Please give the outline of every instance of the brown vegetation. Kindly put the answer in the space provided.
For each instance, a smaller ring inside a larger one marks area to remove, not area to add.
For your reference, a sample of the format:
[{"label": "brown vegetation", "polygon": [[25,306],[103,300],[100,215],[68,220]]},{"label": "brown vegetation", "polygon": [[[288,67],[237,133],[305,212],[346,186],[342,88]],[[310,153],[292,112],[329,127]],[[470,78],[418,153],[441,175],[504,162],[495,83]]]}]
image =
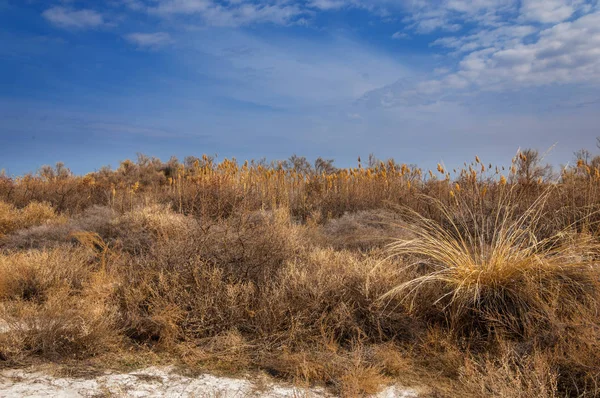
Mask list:
[{"label": "brown vegetation", "polygon": [[98,363],[131,362],[132,352],[181,364],[189,369],[234,373],[254,368],[298,383],[319,383],[344,396],[371,395],[388,382],[429,387],[422,396],[525,397],[590,397],[600,395],[600,323],[598,319],[600,288],[598,221],[600,170],[582,160],[553,177],[534,151],[523,151],[506,171],[476,160],[452,177],[440,164],[436,172],[371,159],[367,167],[340,170],[321,158],[313,167],[300,157],[276,164],[216,162],[208,156],[164,163],[141,155],[136,163],[125,161],[115,172],[107,169],[81,177],[72,175],[63,165],[18,178],[0,177],[0,366],[11,366],[28,361],[94,360]]}]

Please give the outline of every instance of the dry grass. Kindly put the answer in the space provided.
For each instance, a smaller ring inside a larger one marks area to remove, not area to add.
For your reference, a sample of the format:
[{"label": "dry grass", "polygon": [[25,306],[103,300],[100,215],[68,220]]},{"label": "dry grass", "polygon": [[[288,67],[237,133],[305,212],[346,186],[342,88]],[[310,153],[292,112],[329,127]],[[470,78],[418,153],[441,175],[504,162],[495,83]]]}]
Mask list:
[{"label": "dry grass", "polygon": [[56,223],[64,220],[56,214],[52,206],[46,203],[32,202],[28,203],[26,207],[19,209],[8,203],[0,201],[0,238],[18,229],[22,229],[43,224],[52,221]]},{"label": "dry grass", "polygon": [[50,251],[33,251],[22,253],[9,253],[0,256],[0,295],[1,299],[0,318],[4,326],[0,338],[0,357],[6,360],[15,361],[31,355],[40,355],[45,357],[80,356],[84,357],[104,352],[118,346],[121,339],[115,321],[115,308],[110,299],[116,280],[102,268],[93,265],[96,256],[87,249],[68,249],[64,248]]},{"label": "dry grass", "polygon": [[410,279],[386,293],[385,297],[401,295],[409,301],[413,312],[428,314],[429,310],[422,307],[429,306],[442,312],[451,329],[460,333],[478,332],[502,334],[523,339],[532,339],[550,331],[557,331],[571,318],[596,313],[600,296],[600,268],[597,263],[600,245],[591,235],[562,230],[540,240],[537,228],[547,195],[543,194],[534,204],[519,215],[515,214],[515,206],[508,201],[499,203],[498,209],[487,217],[480,218],[473,214],[470,220],[456,220],[455,214],[465,209],[456,209],[437,203],[446,219],[444,224],[409,210],[407,226],[413,237],[395,242],[388,247],[394,256],[410,256],[419,266],[428,269],[423,275]]},{"label": "dry grass", "polygon": [[443,168],[432,174],[391,161],[362,167],[321,172],[291,169],[282,164],[239,164],[228,159],[218,164],[208,157],[182,164],[142,158],[137,163],[125,162],[115,172],[103,171],[85,176],[31,176],[0,180],[0,367],[32,361],[94,360],[96,365],[140,366],[149,362],[174,363],[196,372],[242,373],[252,369],[304,385],[322,384],[341,396],[354,397],[376,393],[388,382],[421,387],[423,396],[588,397],[600,395],[600,325],[598,318],[600,287],[598,221],[600,172],[580,164],[564,171],[559,182],[531,180],[518,170],[526,162],[519,156],[506,176],[477,160],[451,178]]},{"label": "dry grass", "polygon": [[469,360],[461,370],[460,378],[464,383],[465,389],[473,395],[482,397],[523,398],[535,397],[546,398],[557,398],[562,396],[558,390],[558,376],[556,372],[543,355],[537,354],[532,357],[524,356],[519,357],[516,353],[508,351],[493,357],[488,357],[479,361]]}]

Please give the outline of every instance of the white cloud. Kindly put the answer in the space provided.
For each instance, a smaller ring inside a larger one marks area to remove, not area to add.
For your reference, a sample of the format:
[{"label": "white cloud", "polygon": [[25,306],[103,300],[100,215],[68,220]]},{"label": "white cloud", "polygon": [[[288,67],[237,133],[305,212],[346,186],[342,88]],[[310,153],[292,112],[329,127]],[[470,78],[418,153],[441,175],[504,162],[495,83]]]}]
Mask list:
[{"label": "white cloud", "polygon": [[[430,33],[437,30],[455,32],[462,28],[461,18],[473,18],[493,20],[500,18],[495,12],[507,9],[506,0],[447,0],[433,2],[428,0],[414,0],[410,2],[383,0],[311,0],[300,2],[285,0],[264,0],[260,1],[242,0],[223,2],[215,0],[146,0],[146,9],[151,13],[163,16],[193,14],[201,16],[206,24],[216,26],[236,26],[267,22],[284,25],[302,21],[304,17],[310,17],[317,10],[335,11],[344,8],[359,8],[383,17],[405,16],[408,12],[405,22],[418,33]],[[124,0],[139,7],[140,0]],[[513,7],[517,0],[509,0],[510,6]]]},{"label": "white cloud", "polygon": [[231,1],[225,4],[212,0],[157,0],[150,3],[147,9],[150,13],[162,16],[181,15],[199,15],[207,26],[227,26],[232,27],[248,25],[259,23],[271,23],[285,25],[302,21],[302,16],[309,12],[295,4],[287,2],[253,2],[242,0]]},{"label": "white cloud", "polygon": [[120,0],[125,6],[132,10],[136,11],[140,11],[144,9],[145,5],[142,0]]},{"label": "white cloud", "polygon": [[523,0],[521,8],[521,13],[524,19],[534,21],[545,23],[552,23],[561,22],[569,18],[575,11],[577,5],[581,5],[582,1],[564,0]]},{"label": "white cloud", "polygon": [[[237,27],[259,23],[271,23],[282,25],[297,23],[321,10],[338,10],[342,8],[360,8],[378,15],[386,15],[404,23],[404,29],[392,34],[392,39],[403,39],[414,33],[423,34],[438,33],[439,38],[431,43],[434,48],[444,50],[446,64],[434,71],[420,83],[408,89],[402,84],[402,102],[406,102],[411,95],[418,93],[418,102],[429,101],[419,97],[423,94],[430,96],[448,89],[461,91],[472,88],[483,90],[512,90],[519,87],[535,86],[561,83],[598,82],[598,65],[600,61],[598,38],[600,33],[594,24],[598,23],[597,0],[416,0],[409,1],[373,0],[308,0],[300,3],[287,0],[233,0],[227,1],[207,0],[125,0],[137,7],[143,1],[148,12],[165,17],[180,15],[199,16],[205,25]],[[151,46],[141,41],[164,43],[171,39],[163,36],[141,36],[128,38],[141,46]],[[382,89],[386,97],[385,103],[395,103],[390,98],[397,94],[398,84],[392,82],[393,90]]]},{"label": "white cloud", "polygon": [[506,25],[495,28],[484,28],[473,34],[461,36],[444,37],[436,40],[431,44],[434,46],[440,46],[452,49],[459,53],[466,53],[481,49],[490,47],[503,48],[520,43],[526,37],[540,31],[533,26],[525,25]]},{"label": "white cloud", "polygon": [[394,39],[398,40],[403,39],[407,39],[411,36],[404,32],[399,31],[397,32],[396,32],[391,36],[393,40]]},{"label": "white cloud", "polygon": [[[413,29],[416,33],[421,34],[429,34],[433,32],[438,31],[454,32],[459,31],[462,27],[462,25],[458,23],[453,23],[441,16],[439,17],[426,17],[420,18],[416,20],[412,23],[407,26],[408,29]],[[406,18],[404,21],[409,22],[411,18]]]},{"label": "white cloud", "polygon": [[600,11],[580,17],[572,22],[560,23],[539,32],[537,40],[529,43],[509,41],[510,45],[501,40],[483,49],[469,53],[461,61],[455,75],[463,78],[483,89],[504,90],[527,86],[538,86],[556,84],[575,84],[579,83],[600,84]]},{"label": "white cloud", "polygon": [[105,24],[103,15],[93,10],[84,9],[80,10],[75,10],[65,7],[57,6],[48,9],[43,12],[42,15],[48,21],[56,26],[67,29],[77,29],[96,28]]},{"label": "white cloud", "polygon": [[315,8],[323,10],[334,10],[349,6],[349,2],[342,0],[311,0],[308,4],[309,7]]},{"label": "white cloud", "polygon": [[[471,2],[460,0],[448,0],[434,4],[417,0],[413,4],[414,12],[403,20],[417,33],[430,33],[437,29],[439,38],[431,43],[432,47],[450,50],[437,59],[446,65],[431,72],[432,78],[421,81],[399,81],[374,90],[364,96],[362,102],[371,106],[393,107],[426,104],[449,98],[460,101],[469,96],[475,96],[482,92],[518,92],[532,88],[569,85],[576,91],[575,85],[584,85],[600,88],[600,12],[595,1],[524,0],[521,5],[511,1],[482,0]],[[449,35],[442,32],[453,25],[470,26],[469,33]]]},{"label": "white cloud", "polygon": [[213,6],[213,2],[210,0],[158,0],[150,3],[156,5],[149,7],[149,11],[159,14],[173,14],[182,13],[186,14],[203,12]]},{"label": "white cloud", "polygon": [[448,32],[458,31],[466,24],[476,24],[489,27],[501,25],[506,16],[516,12],[518,3],[517,0],[445,0],[438,1],[420,0],[414,0],[404,6],[404,11],[409,14],[404,20],[410,28],[421,34],[428,34],[435,31]]},{"label": "white cloud", "polygon": [[155,49],[170,43],[172,42],[171,36],[167,33],[161,32],[154,33],[133,33],[125,35],[125,39],[141,48],[148,48]]},{"label": "white cloud", "polygon": [[418,0],[404,1],[382,0],[308,0],[302,1],[280,0],[232,0],[228,1],[208,0],[120,0],[138,9],[143,8],[152,13],[164,16],[183,14],[199,14],[207,25],[226,26],[234,26],[265,22],[280,24],[289,24],[311,15],[318,10],[334,11],[344,8],[360,8],[384,17],[401,17],[409,28],[418,33],[427,34],[437,31],[446,32],[457,32],[467,24],[475,23],[487,27],[499,27],[506,24],[506,20],[519,18],[524,21],[548,23],[562,22],[581,11],[589,10],[591,0]]},{"label": "white cloud", "polygon": [[[198,17],[204,25],[236,27],[260,23],[287,25],[300,22],[321,10],[335,11],[344,8],[358,8],[403,22],[404,27],[392,35],[392,39],[404,39],[413,34],[437,33],[438,39],[431,43],[432,48],[442,50],[435,69],[409,81],[388,75],[387,81],[374,82],[349,69],[322,61],[317,68],[295,58],[271,57],[271,51],[280,51],[263,45],[264,52],[229,60],[244,76],[252,78],[259,76],[272,83],[272,91],[282,95],[290,91],[313,98],[306,81],[317,80],[320,98],[338,98],[339,94],[345,92],[345,98],[364,97],[362,102],[370,105],[390,106],[431,103],[443,98],[471,95],[479,91],[504,91],[558,84],[600,83],[600,11],[595,0],[414,0],[410,1],[372,0],[307,0],[299,3],[286,0],[233,0],[227,1],[207,0],[123,0],[138,8],[143,1],[145,11],[167,18],[179,16]],[[126,38],[140,47],[156,47],[172,41],[168,34],[132,34]],[[287,68],[304,77],[299,85],[295,84],[296,79],[283,71]],[[338,88],[351,82],[352,92]],[[336,73],[322,73],[327,69]],[[336,84],[343,77],[344,84]],[[328,92],[327,87],[337,87]]]}]

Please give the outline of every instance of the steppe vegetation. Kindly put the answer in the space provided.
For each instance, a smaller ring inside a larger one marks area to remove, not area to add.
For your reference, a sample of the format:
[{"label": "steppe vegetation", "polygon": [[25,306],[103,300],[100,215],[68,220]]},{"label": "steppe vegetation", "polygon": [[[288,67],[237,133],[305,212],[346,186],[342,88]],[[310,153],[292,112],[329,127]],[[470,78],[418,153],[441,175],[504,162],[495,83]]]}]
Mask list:
[{"label": "steppe vegetation", "polygon": [[374,393],[389,382],[428,387],[429,397],[600,397],[600,229],[600,159],[581,151],[576,161],[553,173],[533,150],[522,151],[503,169],[476,159],[461,170],[445,170],[443,164],[433,171],[373,158],[351,169],[337,169],[330,160],[318,159],[313,165],[297,155],[282,163],[217,161],[208,156],[166,162],[140,155],[136,162],[123,161],[116,170],[104,168],[84,176],[75,176],[63,165],[42,168],[35,174],[16,177],[0,176],[0,368],[38,362],[113,367],[141,366],[151,363],[171,363],[189,371],[208,371],[230,374],[254,370],[297,383],[323,385],[339,395],[351,397]]}]

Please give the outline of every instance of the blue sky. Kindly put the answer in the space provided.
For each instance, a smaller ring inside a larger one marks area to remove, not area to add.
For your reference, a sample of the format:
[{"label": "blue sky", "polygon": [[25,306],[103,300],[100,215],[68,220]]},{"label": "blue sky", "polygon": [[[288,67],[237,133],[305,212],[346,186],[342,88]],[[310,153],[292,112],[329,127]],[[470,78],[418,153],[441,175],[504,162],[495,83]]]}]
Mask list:
[{"label": "blue sky", "polygon": [[583,147],[593,150],[600,131],[600,11],[599,1],[567,0],[228,0],[0,0],[0,168],[17,175],[62,160],[75,172],[84,173],[142,153],[160,157],[213,154],[223,157],[284,159],[294,153],[314,159],[318,156],[336,159],[336,165],[349,166],[372,152],[378,157],[430,167],[441,161],[452,167],[479,155],[485,162],[506,163],[520,147],[534,147],[543,152],[555,145],[546,160],[558,164],[572,160],[572,152]]}]

